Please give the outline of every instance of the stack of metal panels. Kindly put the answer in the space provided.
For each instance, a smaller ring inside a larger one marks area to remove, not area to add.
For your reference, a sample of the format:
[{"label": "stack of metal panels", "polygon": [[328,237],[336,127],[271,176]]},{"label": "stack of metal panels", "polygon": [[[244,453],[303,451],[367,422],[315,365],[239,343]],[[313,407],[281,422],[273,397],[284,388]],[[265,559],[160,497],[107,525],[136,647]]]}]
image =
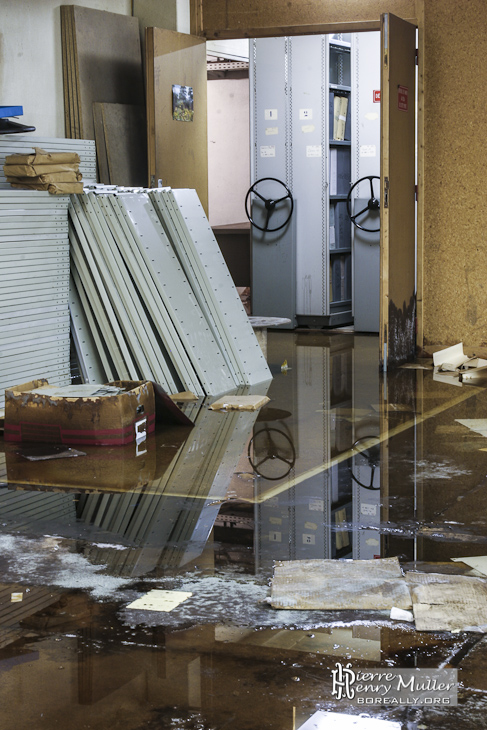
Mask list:
[{"label": "stack of metal panels", "polygon": [[7,156],[13,154],[28,154],[33,152],[34,148],[38,147],[48,152],[68,152],[77,153],[80,157],[79,171],[82,175],[83,184],[96,181],[96,158],[95,141],[89,140],[37,137],[28,134],[0,135],[0,189],[12,189],[6,179],[3,168]]},{"label": "stack of metal panels", "polygon": [[[158,381],[170,393],[188,389],[198,395],[219,395],[241,386],[271,380],[270,372],[195,191],[156,191],[121,189],[110,193],[100,185],[95,191],[72,197],[70,212],[70,235],[74,289],[72,295],[72,316],[81,368],[88,380],[100,382],[99,373],[106,379],[145,378]],[[83,347],[88,330],[95,347]],[[164,205],[163,195],[170,197],[170,209]]]},{"label": "stack of metal panels", "polygon": [[68,301],[69,283],[68,196],[53,196],[46,192],[15,190],[0,190],[0,412],[5,407],[4,388],[36,378],[44,377],[54,384],[62,385],[70,383],[70,331]]}]

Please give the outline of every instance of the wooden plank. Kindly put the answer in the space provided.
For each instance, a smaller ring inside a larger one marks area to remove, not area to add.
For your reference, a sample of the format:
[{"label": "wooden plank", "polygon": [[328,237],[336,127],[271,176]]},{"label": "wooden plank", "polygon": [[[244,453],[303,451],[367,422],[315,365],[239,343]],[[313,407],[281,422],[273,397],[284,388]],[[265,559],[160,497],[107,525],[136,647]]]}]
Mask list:
[{"label": "wooden plank", "polygon": [[[206,46],[202,38],[157,28],[146,28],[148,124],[150,186],[156,186],[158,179],[162,180],[162,185],[177,188],[191,188],[196,190],[206,213],[208,216],[208,161],[207,138],[207,91]],[[177,121],[173,118],[172,87],[176,84],[193,88],[194,114],[193,121]]]},{"label": "wooden plank", "polygon": [[379,30],[381,13],[392,12],[399,17],[412,20],[416,17],[416,0],[308,0],[304,3],[290,3],[286,0],[273,0],[267,3],[243,3],[239,0],[201,0],[201,8],[193,8],[197,0],[193,0],[192,19],[198,33],[209,39],[268,37],[274,37],[315,33],[321,34],[370,30]]},{"label": "wooden plank", "polygon": [[103,103],[97,102],[93,102],[93,113],[94,127],[96,146],[97,165],[98,173],[97,178],[99,182],[107,185],[111,184],[110,177],[105,136],[105,129],[103,115]]},{"label": "wooden plank", "polygon": [[137,18],[129,16],[73,5],[72,9],[73,17],[73,47],[76,75],[79,88],[80,111],[80,135],[88,139],[94,139],[93,102],[105,102],[144,105],[142,62]]},{"label": "wooden plank", "polygon": [[102,114],[109,178],[111,184],[123,186],[147,186],[147,157],[145,108],[141,105],[116,104],[102,103]]},{"label": "wooden plank", "polygon": [[381,192],[381,227],[380,342],[380,362],[384,370],[415,358],[416,350],[415,333],[415,73],[416,27],[388,13],[383,16],[382,43],[381,108],[381,180],[383,188]]}]

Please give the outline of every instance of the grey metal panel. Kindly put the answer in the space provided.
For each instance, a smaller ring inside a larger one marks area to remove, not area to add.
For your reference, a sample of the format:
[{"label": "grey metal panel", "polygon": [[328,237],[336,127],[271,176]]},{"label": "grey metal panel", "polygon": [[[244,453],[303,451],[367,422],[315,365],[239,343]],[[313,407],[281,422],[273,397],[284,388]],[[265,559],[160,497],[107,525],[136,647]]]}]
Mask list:
[{"label": "grey metal panel", "polygon": [[[57,278],[52,279],[48,277],[47,279],[39,279],[35,286],[35,291],[41,296],[51,293],[59,295],[65,292],[67,296],[68,289],[69,277],[66,277],[66,281],[60,284]],[[4,286],[1,289],[0,295],[3,301],[16,302],[22,302],[26,300],[31,300],[32,296],[32,285],[20,288],[17,284],[11,287]]]},{"label": "grey metal panel", "polygon": [[15,365],[24,365],[28,363],[51,362],[55,363],[60,362],[62,357],[67,357],[69,362],[69,343],[67,342],[50,348],[47,344],[45,349],[36,348],[35,351],[25,351],[21,353],[17,352],[13,354],[0,357],[1,373]]},{"label": "grey metal panel", "polygon": [[207,279],[207,287],[213,294],[213,300],[218,308],[218,317],[228,342],[239,365],[244,383],[250,385],[270,380],[271,374],[267,364],[222,255],[195,190],[173,190],[172,195],[179,209],[182,220],[188,231],[187,243],[191,246],[199,262],[201,276]]},{"label": "grey metal panel", "polygon": [[67,249],[63,252],[52,252],[49,254],[40,253],[24,254],[16,256],[14,253],[4,254],[0,247],[0,266],[11,267],[14,263],[21,267],[29,266],[34,266],[43,262],[46,264],[55,264],[63,260],[64,256],[69,260],[69,250]]},{"label": "grey metal panel", "polygon": [[[226,345],[214,316],[211,304],[211,297],[204,290],[204,283],[198,277],[196,268],[193,268],[186,256],[185,273],[191,285],[193,293],[199,305],[207,320],[214,338],[224,356],[235,386],[239,383],[241,379],[238,367]],[[151,191],[150,196],[168,237],[182,262],[185,256],[183,242],[185,235],[174,201],[169,199],[168,190],[163,189],[156,192]]]},{"label": "grey metal panel", "polygon": [[154,347],[153,332],[148,318],[132,280],[122,259],[102,211],[98,204],[97,196],[91,195],[80,196],[79,200],[89,221],[98,243],[99,248],[98,253],[102,258],[98,264],[101,271],[109,286],[117,289],[124,311],[119,311],[118,315],[120,319],[127,315],[133,326],[133,337],[128,341],[135,354],[140,346],[146,360],[145,365],[139,356],[138,361],[143,377],[159,381],[166,389],[173,380],[163,354],[158,347]]},{"label": "grey metal panel", "polygon": [[120,379],[138,379],[138,375],[117,318],[106,292],[88,243],[87,238],[78,218],[73,204],[71,211],[71,218],[73,226],[70,230],[71,252],[72,258],[106,343],[117,370]]},{"label": "grey metal panel", "polygon": [[115,195],[103,196],[99,195],[98,203],[109,224],[120,254],[123,259],[133,278],[141,299],[144,303],[152,319],[152,324],[154,331],[160,338],[165,350],[170,356],[172,364],[181,382],[190,385],[189,389],[202,394],[202,390],[195,373],[162,301],[155,283],[140,252]]},{"label": "grey metal panel", "polygon": [[12,350],[19,353],[31,351],[32,347],[43,347],[50,343],[54,346],[60,343],[67,342],[69,343],[69,331],[51,331],[47,333],[42,333],[40,337],[38,332],[34,332],[32,338],[28,340],[24,339],[16,345],[15,343],[3,347],[0,351],[0,357],[10,355]]},{"label": "grey metal panel", "polygon": [[15,330],[15,328],[23,329],[30,324],[41,327],[48,326],[52,324],[58,325],[65,324],[68,314],[69,314],[67,305],[60,311],[55,311],[43,312],[35,314],[29,313],[25,313],[20,309],[16,315],[3,318],[0,318],[0,332],[5,334],[11,330]]},{"label": "grey metal panel", "polygon": [[118,201],[125,211],[138,235],[139,251],[154,263],[150,265],[154,275],[161,283],[167,309],[185,347],[192,355],[193,365],[207,394],[217,395],[228,391],[234,387],[234,382],[223,357],[215,341],[176,256],[169,242],[159,219],[147,195],[126,194],[118,197]]},{"label": "grey metal panel", "polygon": [[289,101],[292,118],[292,188],[298,202],[296,217],[296,266],[297,288],[296,311],[298,315],[318,314],[323,315],[327,313],[328,293],[328,268],[327,259],[328,213],[327,193],[328,181],[328,122],[329,94],[326,86],[328,45],[326,36],[293,37],[290,41],[292,49],[290,68],[292,97]]},{"label": "grey metal panel", "polygon": [[[113,373],[113,365],[108,356],[102,336],[101,331],[96,321],[81,280],[75,267],[72,268],[72,286],[69,293],[73,293],[73,297],[70,301],[70,307],[74,304],[73,310],[71,312],[73,323],[73,313],[75,312],[76,302],[74,302],[74,291],[78,294],[81,309],[88,326],[87,329],[93,339],[96,353],[99,359],[101,364],[100,368],[104,374],[106,380],[111,382],[116,379]],[[83,348],[82,358],[85,365],[86,377],[90,374],[92,364],[86,352],[85,348]],[[75,323],[76,337],[79,343],[80,351],[82,346],[80,326],[84,327],[84,323]],[[98,373],[98,367],[95,366],[93,376],[96,377]]]},{"label": "grey metal panel", "polygon": [[5,242],[50,241],[52,242],[66,240],[68,235],[64,232],[59,232],[55,230],[48,230],[39,234],[35,234],[31,231],[22,235],[12,233],[8,233],[3,236],[0,230],[0,244]]},{"label": "grey metal panel", "polygon": [[[380,232],[371,233],[363,231],[355,227],[354,234],[354,303],[355,309],[354,322],[355,330],[359,332],[379,332],[380,304]],[[378,228],[380,222],[379,211],[359,217],[360,224],[372,228]],[[366,208],[369,197],[366,198],[358,198],[353,201],[353,214]]]}]

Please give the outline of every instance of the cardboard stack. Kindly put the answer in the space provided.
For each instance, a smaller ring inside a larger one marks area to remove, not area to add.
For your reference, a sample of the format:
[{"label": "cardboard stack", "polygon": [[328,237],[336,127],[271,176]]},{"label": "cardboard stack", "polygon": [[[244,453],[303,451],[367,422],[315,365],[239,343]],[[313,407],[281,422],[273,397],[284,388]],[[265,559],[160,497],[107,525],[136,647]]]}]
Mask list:
[{"label": "cardboard stack", "polygon": [[14,188],[47,191],[52,194],[61,194],[82,193],[83,189],[82,176],[79,170],[80,156],[74,152],[48,152],[40,148],[34,147],[34,153],[26,154],[13,154],[6,157],[4,167],[4,172],[8,183]]}]

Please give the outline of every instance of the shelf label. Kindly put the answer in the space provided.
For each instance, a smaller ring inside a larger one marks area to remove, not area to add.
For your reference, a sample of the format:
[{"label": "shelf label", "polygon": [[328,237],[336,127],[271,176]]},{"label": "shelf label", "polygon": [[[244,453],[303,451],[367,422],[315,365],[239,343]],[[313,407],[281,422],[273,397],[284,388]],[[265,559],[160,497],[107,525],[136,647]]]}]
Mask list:
[{"label": "shelf label", "polygon": [[299,119],[302,120],[311,120],[313,117],[313,113],[312,109],[307,108],[309,109],[300,109],[299,112]]},{"label": "shelf label", "polygon": [[315,157],[313,158],[322,157],[322,145],[308,145],[306,148],[306,157],[310,158]]},{"label": "shelf label", "polygon": [[265,114],[265,120],[277,120],[278,116],[278,110],[276,109],[265,109],[264,116]]},{"label": "shelf label", "polygon": [[278,127],[266,127],[265,132],[265,133],[267,136],[272,135],[277,135],[278,133]]},{"label": "shelf label", "polygon": [[360,148],[360,157],[376,157],[376,146],[374,145],[361,145]]},{"label": "shelf label", "polygon": [[268,146],[261,146],[260,149],[260,156],[263,158],[271,158],[276,157],[276,150],[275,146],[271,145],[266,145]]},{"label": "shelf label", "polygon": [[380,103],[381,99],[381,91],[379,90],[373,90],[373,103]]},{"label": "shelf label", "polygon": [[309,125],[302,125],[301,129],[303,133],[308,134],[306,133],[311,133],[315,131],[315,126],[311,124]]},{"label": "shelf label", "polygon": [[398,86],[398,109],[402,111],[408,111],[408,87],[402,86]]}]

